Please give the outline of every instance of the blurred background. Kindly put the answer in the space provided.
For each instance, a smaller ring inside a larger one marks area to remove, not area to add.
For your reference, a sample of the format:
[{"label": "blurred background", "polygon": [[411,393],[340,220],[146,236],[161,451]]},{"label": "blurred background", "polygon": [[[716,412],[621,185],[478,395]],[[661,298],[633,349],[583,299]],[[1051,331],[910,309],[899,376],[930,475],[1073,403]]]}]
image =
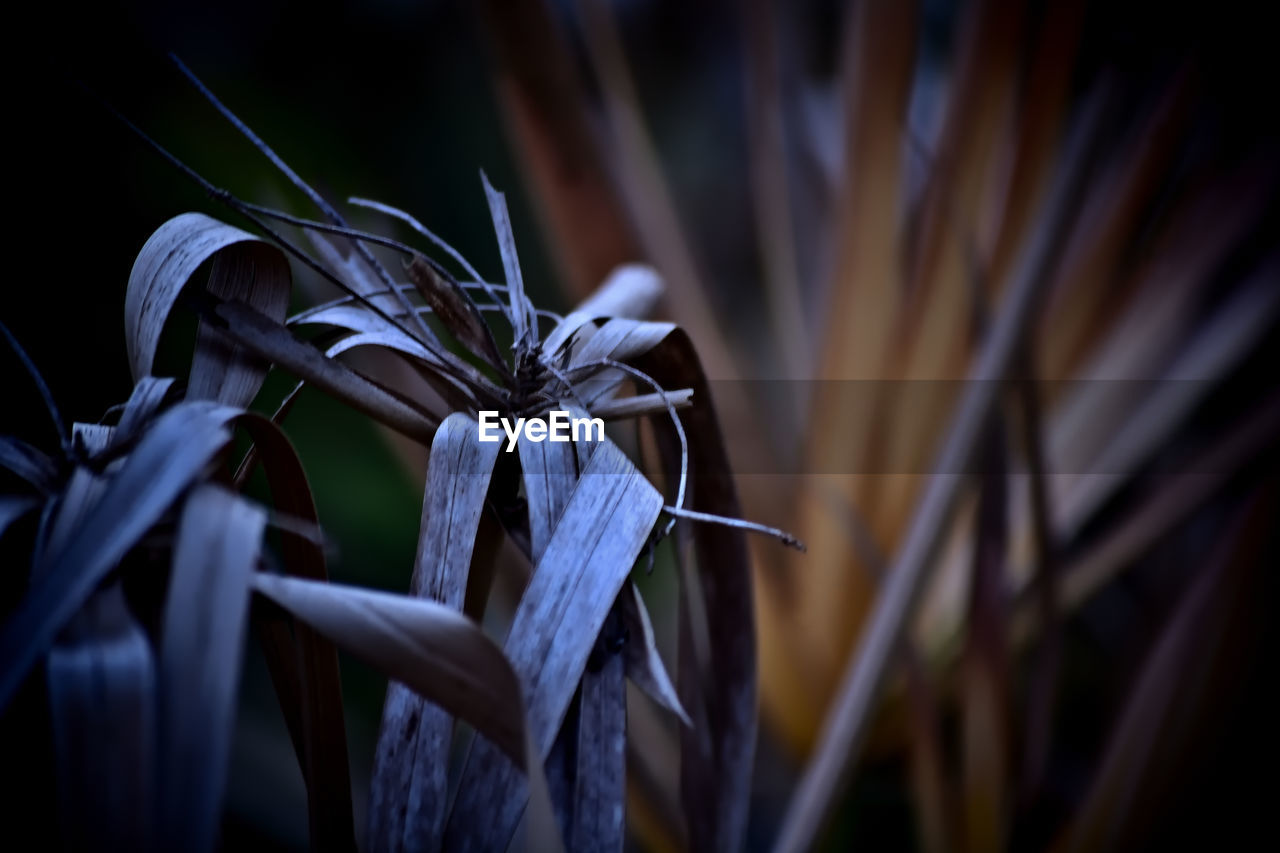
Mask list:
[{"label": "blurred background", "polygon": [[[670,288],[663,312],[688,328],[712,382],[747,514],[805,538],[808,556],[755,542],[762,719],[749,846],[765,850],[777,834],[873,604],[919,504],[932,462],[1003,299],[1023,278],[1041,278],[1038,308],[955,516],[848,787],[839,790],[822,845],[965,850],[1241,842],[1267,830],[1276,705],[1265,685],[1275,645],[1277,354],[1275,43],[1256,4],[944,2],[494,2],[89,4],[39,12],[9,73],[10,273],[2,318],[32,355],[68,418],[94,422],[131,390],[121,320],[131,261],[150,233],[173,214],[196,209],[236,222],[101,108],[102,98],[209,179],[246,199],[308,216],[306,205],[166,62],[170,50],[330,200],[371,197],[412,212],[495,280],[502,273],[478,171],[507,193],[526,283],[538,306],[565,312],[623,260],[653,262]],[[335,541],[334,579],[403,590],[417,540],[423,466],[355,413],[308,391],[286,423],[312,478],[322,523]],[[223,843],[304,849],[307,829],[303,784],[262,663],[249,644]],[[343,661],[358,826],[385,685],[370,669]],[[50,444],[39,399],[9,353],[0,353],[5,393],[2,431]],[[654,792],[633,791],[636,846],[661,848],[671,839]],[[666,652],[673,646],[673,575],[661,568],[643,581]],[[6,813],[44,815],[52,800],[37,782],[4,798]],[[166,358],[181,372],[183,332],[174,331]],[[404,237],[395,227],[353,212],[352,223]],[[275,376],[262,396],[276,401],[291,383]],[[297,270],[296,304],[309,303],[309,279]]]}]

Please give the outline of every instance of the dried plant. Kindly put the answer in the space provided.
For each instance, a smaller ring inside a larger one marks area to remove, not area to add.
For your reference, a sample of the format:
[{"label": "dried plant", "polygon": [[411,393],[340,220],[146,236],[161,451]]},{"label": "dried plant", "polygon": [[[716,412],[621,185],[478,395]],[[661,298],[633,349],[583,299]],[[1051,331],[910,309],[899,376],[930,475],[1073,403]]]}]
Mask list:
[{"label": "dried plant", "polygon": [[[356,839],[336,648],[362,659],[390,678],[374,767],[365,840],[370,850],[493,849],[508,845],[525,811],[526,847],[621,847],[625,830],[626,678],[680,721],[691,839],[735,846],[743,834],[756,722],[752,596],[744,532],[756,530],[798,545],[781,531],[741,521],[706,384],[689,339],[674,325],[632,318],[651,310],[662,284],[648,268],[623,267],[567,318],[536,309],[526,295],[504,197],[483,180],[505,272],[505,284],[487,283],[462,256],[407,214],[369,200],[351,200],[406,223],[470,277],[462,282],[428,255],[395,240],[357,231],[178,62],[196,89],[321,210],[324,221],[308,221],[245,201],[213,186],[153,140],[141,138],[265,237],[192,212],[170,219],[143,245],[128,281],[125,330],[136,389],[113,423],[75,424],[56,455],[5,438],[0,459],[30,490],[4,499],[4,527],[35,513],[30,586],[0,634],[0,708],[43,665],[56,744],[65,841],[72,846],[208,850],[217,840],[242,649],[250,620],[261,643],[308,790],[312,847],[350,849]],[[293,399],[308,384],[359,410],[384,427],[430,447],[418,549],[408,595],[397,595],[328,583],[322,535],[304,471],[283,430]],[[480,442],[476,414],[536,415],[555,407],[611,421],[655,417],[668,500],[611,440],[547,443],[520,437],[517,465],[501,458],[502,444]],[[629,579],[633,565],[669,535],[697,550],[680,582],[696,589],[681,609],[686,631],[707,638],[682,650],[678,691],[657,651],[644,600]],[[471,571],[481,517],[489,512],[528,560],[526,586],[501,645],[480,628],[493,573]],[[201,319],[186,388],[152,374],[161,333],[182,304]],[[345,295],[290,315],[291,256]],[[401,388],[350,367],[338,357],[358,347],[389,353],[403,366]],[[270,417],[248,410],[269,368],[291,372],[299,382]],[[459,721],[476,731],[457,779],[447,777]],[[266,474],[270,505],[249,498],[243,490],[257,467]],[[279,232],[281,223],[307,231],[319,260]],[[391,273],[370,246],[399,254],[407,282]],[[236,433],[250,441],[236,468],[228,467]],[[494,318],[511,334],[509,354],[496,343]],[[300,327],[335,329],[323,339],[300,337]],[[45,395],[60,435],[65,427],[50,395]]]},{"label": "dried plant", "polygon": [[[845,9],[754,0],[706,15],[741,56],[698,59],[742,73],[744,162],[698,163],[741,189],[691,210],[663,155],[629,21],[645,18],[630,3],[477,3],[500,110],[572,311],[561,317],[528,299],[504,198],[481,176],[505,276],[494,283],[410,213],[357,197],[341,209],[397,230],[390,237],[353,226],[179,63],[185,77],[319,212],[313,220],[247,201],[212,183],[142,133],[142,138],[249,231],[191,212],[164,223],[138,254],[125,301],[133,396],[100,424],[66,424],[38,371],[5,329],[57,428],[56,452],[0,438],[0,464],[25,485],[0,499],[0,536],[30,557],[29,579],[0,632],[0,707],[29,704],[52,726],[64,841],[71,847],[210,848],[216,841],[245,636],[260,643],[306,786],[312,848],[389,850],[530,848],[796,850],[866,841],[866,782],[891,778],[913,818],[889,843],[943,850],[1124,849],[1149,841],[1197,747],[1242,690],[1234,675],[1266,624],[1265,566],[1274,552],[1280,398],[1267,380],[1280,312],[1275,147],[1219,126],[1206,55],[1175,56],[1137,74],[1104,38],[1109,4],[983,0],[957,5],[865,0]],[[308,384],[369,417],[425,481],[416,560],[403,595],[328,582],[327,539],[287,428],[297,393]],[[338,650],[388,676],[364,826],[355,825]],[[532,417],[553,408],[627,425],[601,446],[519,442],[516,454],[475,439],[480,411]],[[153,375],[161,332],[188,311],[200,319],[186,384]],[[678,606],[651,615],[630,573],[672,565]],[[269,369],[298,381],[267,415],[250,410]],[[655,624],[679,635],[674,674],[659,655]],[[1099,730],[1081,739],[1072,714],[1083,695]],[[1119,603],[1128,609],[1104,631],[1096,614]],[[834,70],[807,51],[830,46]],[[711,208],[750,204],[743,218]],[[627,679],[649,697],[628,702]]]}]

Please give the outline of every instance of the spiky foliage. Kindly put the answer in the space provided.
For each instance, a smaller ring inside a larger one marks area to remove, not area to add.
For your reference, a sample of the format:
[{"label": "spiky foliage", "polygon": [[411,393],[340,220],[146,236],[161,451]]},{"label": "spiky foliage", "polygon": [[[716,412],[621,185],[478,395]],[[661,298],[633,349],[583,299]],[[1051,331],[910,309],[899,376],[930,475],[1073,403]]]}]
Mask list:
[{"label": "spiky foliage", "polygon": [[[5,498],[4,529],[30,512],[41,516],[29,539],[31,580],[0,636],[0,708],[33,676],[47,680],[66,842],[73,846],[210,849],[217,839],[244,637],[253,621],[307,785],[313,848],[349,849],[356,844],[336,645],[391,678],[374,767],[366,841],[371,850],[506,847],[525,811],[529,848],[623,844],[627,677],[690,732],[683,770],[699,782],[693,838],[735,847],[744,830],[755,722],[754,631],[744,532],[785,533],[740,520],[705,381],[688,338],[674,325],[629,318],[650,310],[662,286],[650,269],[623,267],[567,318],[535,309],[526,295],[504,198],[482,177],[505,273],[505,284],[487,283],[460,254],[407,214],[368,200],[353,200],[404,222],[468,276],[463,282],[427,254],[390,238],[359,232],[178,62],[178,68],[237,129],[319,208],[324,220],[306,220],[242,200],[212,185],[149,137],[141,137],[186,175],[261,232],[262,238],[196,212],[177,216],[158,228],[137,256],[125,296],[125,329],[136,391],[113,422],[75,425],[56,456],[7,438],[0,459],[29,489]],[[418,550],[407,594],[387,594],[327,583],[323,538],[305,475],[283,430],[294,399],[305,384],[334,396],[396,433],[430,448]],[[556,407],[611,421],[655,417],[671,499],[665,498],[611,440],[550,445],[521,437],[517,464],[500,460],[501,445],[480,442],[475,414],[536,415]],[[682,612],[708,640],[683,652],[679,694],[659,655],[644,601],[628,577],[635,562],[671,533],[699,551],[680,581],[695,592]],[[481,519],[488,513],[524,557],[525,587],[501,645],[481,630],[493,572],[471,572]],[[186,388],[155,375],[157,346],[172,314],[186,306],[200,317]],[[292,256],[344,294],[289,316]],[[300,381],[269,417],[249,411],[268,369],[286,370]],[[455,781],[448,774],[458,720],[477,732]],[[339,358],[357,348],[378,352],[382,376],[367,375]],[[269,489],[269,507],[242,491],[260,466]],[[318,258],[279,231],[282,224],[308,233]],[[397,254],[404,275],[392,275],[370,246]],[[250,441],[235,468],[228,467],[236,429]],[[327,327],[337,335],[301,338],[302,327]],[[64,426],[50,395],[44,394],[61,435]],[[498,347],[495,319],[511,346]]]}]

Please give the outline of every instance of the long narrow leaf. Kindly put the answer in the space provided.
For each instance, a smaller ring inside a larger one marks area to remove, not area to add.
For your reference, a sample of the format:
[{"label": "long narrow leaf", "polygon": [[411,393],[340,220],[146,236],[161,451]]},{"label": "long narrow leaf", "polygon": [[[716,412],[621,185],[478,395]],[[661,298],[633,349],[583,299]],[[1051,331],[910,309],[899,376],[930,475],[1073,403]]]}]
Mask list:
[{"label": "long narrow leaf", "polygon": [[[374,765],[370,796],[368,843],[381,850],[417,850],[438,848],[445,814],[448,758],[453,727],[450,713],[428,703],[404,684],[392,682],[388,687]],[[421,530],[410,591],[412,595],[434,601],[458,612],[463,609],[476,534],[500,444],[479,442],[477,421],[459,412],[444,420],[433,441],[424,493]]]},{"label": "long narrow leaf", "polygon": [[182,404],[161,417],[110,481],[101,498],[85,518],[74,539],[61,548],[44,553],[31,590],[0,633],[0,708],[4,708],[38,657],[46,651],[59,630],[82,605],[101,580],[193,481],[230,438],[225,423],[237,413],[234,409],[201,402]]},{"label": "long narrow leaf", "polygon": [[249,600],[249,580],[259,561],[266,518],[260,509],[216,485],[199,485],[187,499],[180,519],[164,616],[159,672],[159,810],[162,846],[173,849],[213,850],[217,843],[233,728]]},{"label": "long narrow leaf", "polygon": [[[606,441],[591,456],[538,565],[518,609],[505,647],[525,686],[529,704],[530,735],[541,757],[548,755],[592,646],[624,581],[645,542],[662,506],[662,498],[616,447]],[[477,741],[468,757],[446,834],[446,846],[455,849],[489,849],[508,842],[526,799],[510,766],[487,742]]]}]

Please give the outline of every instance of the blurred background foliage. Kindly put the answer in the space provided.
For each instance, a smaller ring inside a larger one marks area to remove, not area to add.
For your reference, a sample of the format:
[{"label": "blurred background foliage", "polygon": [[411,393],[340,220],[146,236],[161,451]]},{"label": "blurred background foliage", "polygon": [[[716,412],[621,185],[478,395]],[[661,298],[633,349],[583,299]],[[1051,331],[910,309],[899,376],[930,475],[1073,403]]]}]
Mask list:
[{"label": "blurred background foliage", "polygon": [[[172,49],[302,174],[333,200],[365,195],[410,211],[495,279],[501,270],[478,177],[480,167],[508,194],[527,287],[538,305],[563,312],[582,294],[561,272],[496,96],[491,52],[477,11],[463,2],[234,2],[101,4],[42,9],[11,75],[9,185],[18,223],[8,229],[10,255],[19,260],[0,311],[42,370],[68,418],[93,422],[130,390],[121,325],[123,287],[138,248],[160,223],[183,209],[225,213],[143,146],[74,83],[80,80],[215,183],[253,201],[304,212],[280,178],[172,71],[163,54]],[[790,377],[774,340],[762,258],[749,239],[754,223],[744,62],[747,15],[739,3],[613,2],[644,113],[712,312],[740,376]],[[1167,187],[1191,174],[1220,174],[1261,151],[1276,151],[1274,38],[1253,3],[1175,4],[1088,3],[1073,72],[1079,84],[1104,66],[1119,74],[1132,94],[1159,92],[1189,63],[1197,92],[1185,132],[1212,140],[1194,157],[1169,168]],[[1162,542],[1066,623],[1053,754],[1056,791],[1014,827],[1013,846],[1042,847],[1084,794],[1113,721],[1198,565],[1186,557],[1211,552],[1260,478],[1274,486],[1274,454],[1269,448],[1252,473]],[[1266,830],[1275,704],[1264,687],[1276,633],[1265,613],[1275,597],[1274,572],[1253,579],[1229,642],[1207,712],[1194,717],[1193,736],[1170,743],[1165,789],[1139,801],[1146,842],[1241,839]],[[366,419],[309,390],[287,422],[316,490],[320,519],[340,547],[331,564],[334,579],[402,590],[413,560],[422,482]],[[303,788],[262,665],[250,653],[229,791],[225,842],[230,850],[250,841],[295,849],[306,844]],[[921,844],[909,762],[901,749],[874,750],[862,763],[827,840],[833,847]],[[752,838],[762,849],[774,835],[825,705],[797,694],[792,708],[767,707],[758,761]],[[830,83],[839,73],[847,8],[837,1],[777,4],[786,64],[807,80]],[[1188,436],[1211,434],[1274,384],[1275,337],[1273,328],[1240,369],[1201,406]],[[357,810],[361,808],[384,684],[361,665],[343,661]],[[928,0],[917,17],[919,73],[941,78],[955,55],[966,5]],[[788,127],[816,128],[818,151],[792,177],[796,197],[821,196],[824,178],[821,129],[836,119],[832,87],[819,85],[782,115]],[[37,397],[4,354],[7,400],[4,429],[38,443],[44,426]],[[812,202],[796,206],[796,277],[808,283],[822,278],[824,259],[803,249],[830,209]],[[829,644],[820,694],[830,698],[860,621],[847,612]],[[1240,256],[1256,258],[1273,248],[1275,217],[1270,197]],[[3,807],[43,809],[53,802],[35,785],[6,797]],[[940,724],[944,752],[953,761],[959,748],[958,715],[947,711]],[[1274,536],[1251,539],[1247,559],[1274,566]],[[806,316],[823,318],[824,292],[813,286],[801,293]],[[1157,179],[1154,225],[1128,233],[1136,254],[1161,220]],[[590,60],[576,41],[567,56],[580,71]],[[263,394],[276,400],[289,384],[273,376]],[[571,16],[570,4],[552,4],[557,16]],[[792,625],[801,635],[830,625]],[[1275,527],[1265,513],[1253,526]],[[779,595],[767,582],[756,594]]]}]

